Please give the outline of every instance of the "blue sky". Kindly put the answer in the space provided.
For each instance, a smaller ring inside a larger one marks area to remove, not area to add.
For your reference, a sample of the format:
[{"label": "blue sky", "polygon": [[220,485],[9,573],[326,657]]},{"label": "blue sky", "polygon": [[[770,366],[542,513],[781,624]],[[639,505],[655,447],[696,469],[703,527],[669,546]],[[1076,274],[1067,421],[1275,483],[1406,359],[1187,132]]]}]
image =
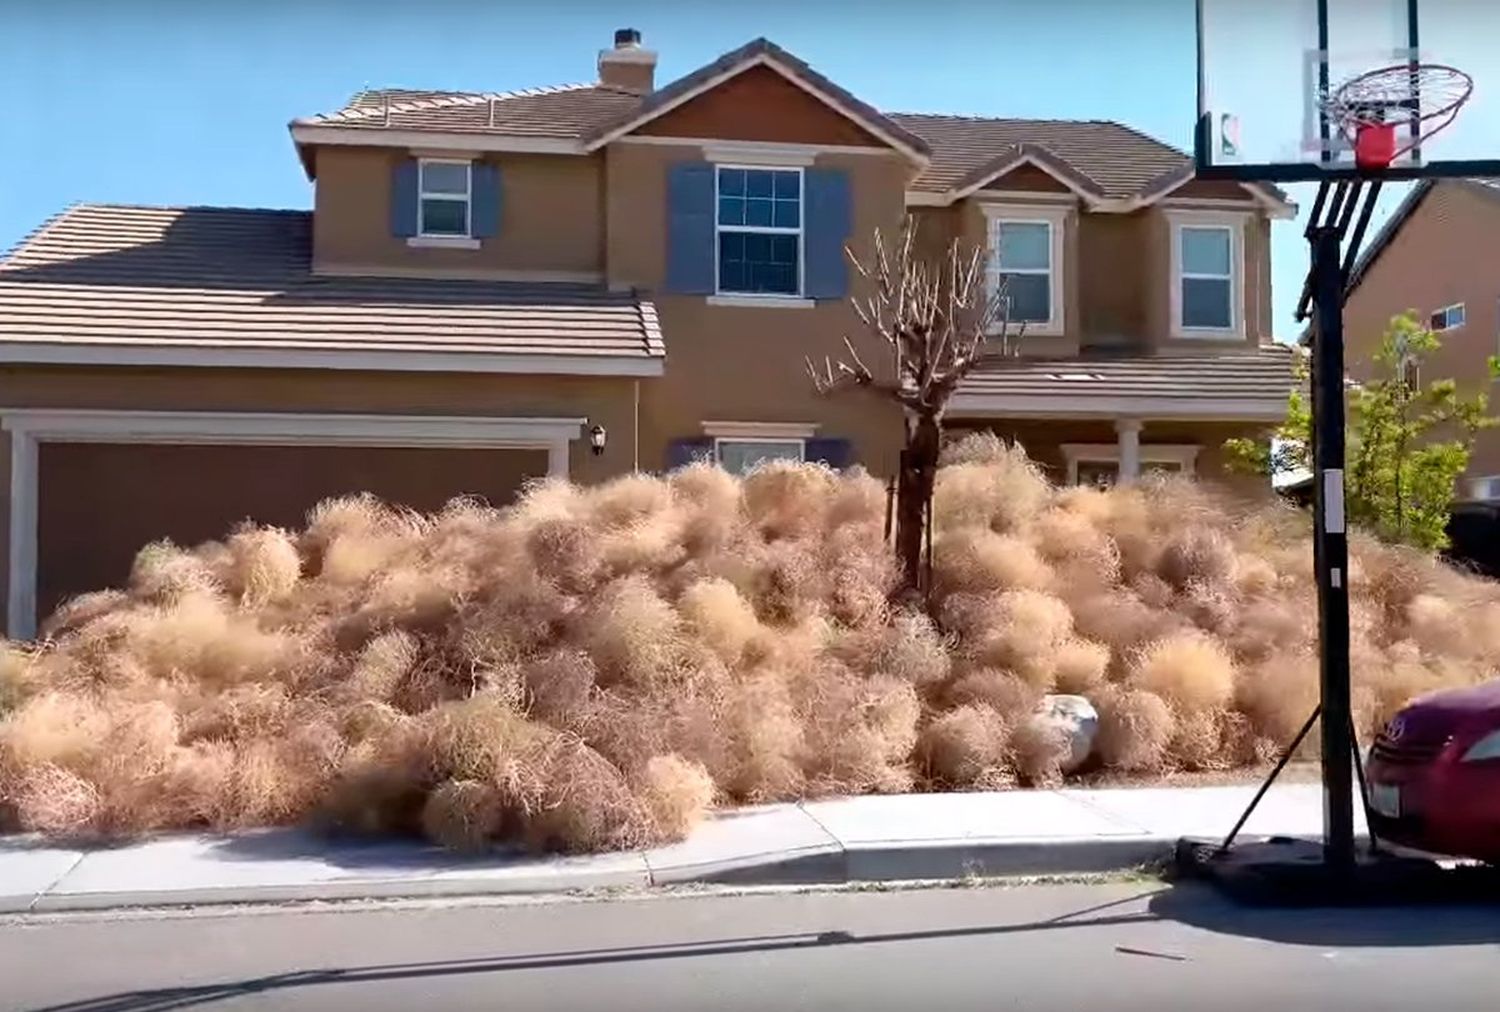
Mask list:
[{"label": "blue sky", "polygon": [[[292,117],[336,108],[363,85],[502,90],[593,79],[595,55],[619,26],[634,25],[660,54],[658,81],[669,80],[758,35],[767,35],[870,103],[885,109],[987,115],[1118,119],[1186,150],[1196,112],[1193,0],[866,0],[766,0],[514,3],[509,0],[254,0],[48,0],[0,0],[0,93],[9,97],[0,130],[0,199],[0,249],[6,249],[53,212],[76,200],[307,208],[312,197],[285,129]],[[1307,262],[1299,225],[1277,223],[1273,256],[1276,333],[1286,339],[1297,332],[1290,316]],[[1391,187],[1384,204],[1393,205],[1403,187]],[[1301,186],[1294,194],[1305,207],[1312,196]]]}]

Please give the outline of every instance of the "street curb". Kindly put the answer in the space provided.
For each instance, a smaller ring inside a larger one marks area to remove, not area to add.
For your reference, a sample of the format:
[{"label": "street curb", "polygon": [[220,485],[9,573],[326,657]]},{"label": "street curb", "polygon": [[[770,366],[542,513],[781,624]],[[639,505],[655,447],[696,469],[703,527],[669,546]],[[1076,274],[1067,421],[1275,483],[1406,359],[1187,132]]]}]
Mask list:
[{"label": "street curb", "polygon": [[583,875],[530,875],[507,879],[475,877],[388,879],[355,879],[325,882],[79,893],[46,892],[37,896],[0,897],[0,914],[95,912],[134,908],[172,908],[253,904],[537,895],[637,889],[695,883],[749,886],[857,884],[863,882],[943,880],[996,876],[1099,873],[1131,870],[1168,857],[1176,840],[1144,836],[1123,836],[1109,839],[1044,839],[992,841],[952,840],[909,844],[897,842],[834,848],[816,847],[730,860],[680,866],[650,867],[647,874],[620,871]]}]

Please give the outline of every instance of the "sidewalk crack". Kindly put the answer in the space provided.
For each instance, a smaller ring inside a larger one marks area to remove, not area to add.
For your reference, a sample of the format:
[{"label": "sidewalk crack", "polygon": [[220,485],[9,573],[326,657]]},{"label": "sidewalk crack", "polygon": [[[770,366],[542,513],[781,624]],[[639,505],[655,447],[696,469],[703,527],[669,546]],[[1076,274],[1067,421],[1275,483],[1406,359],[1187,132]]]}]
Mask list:
[{"label": "sidewalk crack", "polygon": [[27,906],[27,913],[34,912],[36,905],[54,889],[76,869],[88,855],[81,851],[71,864],[49,884],[40,889]]}]

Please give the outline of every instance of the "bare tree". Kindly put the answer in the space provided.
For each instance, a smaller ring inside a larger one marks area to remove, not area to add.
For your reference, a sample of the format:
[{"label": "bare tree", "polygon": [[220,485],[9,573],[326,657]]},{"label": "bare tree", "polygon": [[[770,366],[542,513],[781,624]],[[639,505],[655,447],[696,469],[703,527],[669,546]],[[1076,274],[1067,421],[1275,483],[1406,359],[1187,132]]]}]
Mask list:
[{"label": "bare tree", "polygon": [[864,390],[897,402],[903,411],[905,434],[897,484],[896,548],[904,570],[906,590],[925,590],[922,565],[923,543],[942,444],[943,425],[948,403],[961,381],[984,356],[1010,356],[1025,327],[1012,335],[1008,315],[1008,299],[988,282],[984,251],[953,239],[942,259],[926,261],[915,251],[916,223],[908,216],[896,242],[890,245],[877,229],[872,253],[866,262],[847,251],[867,291],[851,301],[868,335],[883,340],[890,369],[871,370],[848,335],[844,337],[845,356],[837,361],[826,356],[820,370],[809,357],[806,367],[819,393],[843,390]]}]

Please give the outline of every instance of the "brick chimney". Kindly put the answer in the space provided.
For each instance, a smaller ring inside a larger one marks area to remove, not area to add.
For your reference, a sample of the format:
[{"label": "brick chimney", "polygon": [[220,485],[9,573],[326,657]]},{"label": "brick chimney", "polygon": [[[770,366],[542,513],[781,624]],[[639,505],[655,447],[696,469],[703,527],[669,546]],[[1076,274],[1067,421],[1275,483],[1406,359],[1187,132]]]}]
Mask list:
[{"label": "brick chimney", "polygon": [[633,27],[615,30],[613,48],[600,51],[598,62],[599,84],[642,95],[651,93],[654,89],[654,71],[658,55],[653,51],[641,47],[641,33]]}]

